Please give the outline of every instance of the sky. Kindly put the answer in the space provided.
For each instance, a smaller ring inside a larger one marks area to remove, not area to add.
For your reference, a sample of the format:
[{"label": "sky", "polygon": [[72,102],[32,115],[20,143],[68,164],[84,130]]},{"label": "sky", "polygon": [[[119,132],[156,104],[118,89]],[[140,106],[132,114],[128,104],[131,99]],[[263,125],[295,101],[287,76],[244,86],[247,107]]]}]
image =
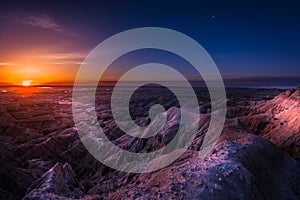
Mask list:
[{"label": "sky", "polygon": [[[27,1],[21,2],[1,1],[0,9],[0,84],[8,84],[19,85],[25,80],[32,80],[32,84],[40,85],[51,84],[72,84],[79,68],[90,51],[106,38],[123,31],[140,27],[160,27],[172,29],[183,33],[191,37],[204,47],[216,64],[227,85],[272,86],[300,86],[300,4],[296,1],[200,1],[196,3],[187,1],[183,1],[179,3],[172,1],[88,1]],[[188,63],[172,54],[156,50],[144,50],[130,53],[123,58],[118,59],[106,74],[105,80],[114,80],[132,66],[153,61],[173,65],[188,75],[193,73]]]}]

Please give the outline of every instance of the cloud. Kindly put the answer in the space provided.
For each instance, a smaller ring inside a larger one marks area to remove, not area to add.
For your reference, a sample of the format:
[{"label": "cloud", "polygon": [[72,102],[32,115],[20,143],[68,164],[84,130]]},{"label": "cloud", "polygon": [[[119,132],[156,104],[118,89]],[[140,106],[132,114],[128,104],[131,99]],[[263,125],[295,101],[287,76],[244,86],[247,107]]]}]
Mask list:
[{"label": "cloud", "polygon": [[47,15],[43,14],[39,15],[35,15],[29,16],[27,18],[23,18],[20,22],[24,24],[27,24],[33,26],[42,28],[59,32],[61,32],[64,30],[62,26],[57,23],[53,18]]},{"label": "cloud", "polygon": [[0,62],[0,66],[5,66],[10,64],[11,63],[4,62]]},{"label": "cloud", "polygon": [[0,62],[0,67],[3,66],[18,66],[19,64],[7,62]]},{"label": "cloud", "polygon": [[[52,65],[69,66],[79,66],[85,64],[84,61],[85,58],[88,53],[87,51],[76,51],[64,53],[57,53],[50,50],[50,51],[45,52],[35,51],[29,52],[29,55],[26,54],[22,56],[23,55],[19,56],[18,57],[17,61],[15,57],[8,59],[0,59],[0,70],[3,69],[7,69],[11,67],[22,67],[27,66],[31,67],[38,66]],[[30,56],[31,60],[26,59]]]},{"label": "cloud", "polygon": [[64,27],[51,16],[46,14],[40,13],[17,12],[11,12],[9,13],[2,13],[0,16],[0,20],[8,24],[13,24],[11,23],[18,24],[23,24],[28,25],[34,27],[40,28],[57,32],[61,32],[66,33],[69,35],[76,35],[73,33],[71,33],[67,31]]},{"label": "cloud", "polygon": [[49,53],[42,55],[36,55],[37,59],[41,59],[47,61],[46,64],[51,64],[62,65],[71,64],[80,65],[84,62],[83,61],[88,53],[89,52],[73,52],[69,53]]}]

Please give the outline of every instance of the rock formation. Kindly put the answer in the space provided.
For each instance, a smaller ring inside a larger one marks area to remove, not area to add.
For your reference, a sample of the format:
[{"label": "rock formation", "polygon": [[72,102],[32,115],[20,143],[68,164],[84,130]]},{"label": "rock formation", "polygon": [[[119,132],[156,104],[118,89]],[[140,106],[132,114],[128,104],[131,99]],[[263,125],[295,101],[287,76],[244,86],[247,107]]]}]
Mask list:
[{"label": "rock formation", "polygon": [[[12,92],[1,94],[0,115],[0,199],[121,199],[234,199],[300,199],[300,170],[299,159],[300,135],[299,131],[300,123],[300,88],[287,90],[280,94],[278,90],[242,89],[228,89],[228,102],[227,118],[222,134],[212,152],[200,159],[198,152],[210,121],[210,107],[206,92],[197,91],[201,112],[201,125],[192,144],[184,154],[172,164],[160,170],[149,173],[138,174],[121,172],[110,168],[95,159],[85,148],[79,138],[72,120],[71,103],[71,90],[67,88],[53,88],[46,92],[41,92],[29,97],[22,97]],[[125,134],[117,128],[109,108],[109,101],[105,100],[98,110],[98,120],[104,131],[117,146],[132,152],[149,152],[160,148],[167,144],[174,136],[178,127],[180,113],[176,103],[172,99],[166,102],[167,126],[158,134],[148,139],[138,139]],[[132,99],[133,107],[137,105],[150,107],[155,96],[146,98],[146,94],[139,94],[137,100]],[[149,120],[143,109],[139,108],[134,114],[134,119],[139,124],[147,124]],[[103,90],[100,97],[107,97],[108,90]]]}]

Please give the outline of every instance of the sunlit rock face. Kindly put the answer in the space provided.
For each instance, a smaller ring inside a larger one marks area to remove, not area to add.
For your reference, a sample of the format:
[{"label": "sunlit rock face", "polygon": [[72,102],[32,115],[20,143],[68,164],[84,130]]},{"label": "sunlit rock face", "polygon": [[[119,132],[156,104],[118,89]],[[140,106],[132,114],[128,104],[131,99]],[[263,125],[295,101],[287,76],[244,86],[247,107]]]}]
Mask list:
[{"label": "sunlit rock face", "polygon": [[[288,198],[295,199],[299,198],[298,194],[294,192],[294,188],[299,191],[298,184],[300,183],[298,174],[300,171],[299,164],[295,161],[291,159],[278,148],[266,140],[252,134],[236,120],[228,120],[219,143],[210,154],[200,160],[198,153],[192,150],[187,151],[181,158],[170,166],[156,172],[129,176],[125,176],[121,187],[118,188],[116,192],[111,193],[109,197],[113,199],[129,199],[143,197],[151,199],[159,198],[172,199],[255,199],[283,199]],[[288,170],[296,170],[296,173],[292,172]]]},{"label": "sunlit rock face", "polygon": [[246,126],[255,133],[269,140],[273,143],[280,147],[287,153],[292,157],[299,161],[300,159],[300,92],[300,88],[295,89],[291,89],[284,92],[277,96],[273,99],[269,101],[254,102],[250,102],[248,106],[236,107],[230,108],[228,113],[230,117],[235,117],[234,113],[238,113],[237,116],[242,122]]},{"label": "sunlit rock face", "polygon": [[[282,199],[300,199],[300,164],[292,158],[300,158],[297,149],[299,145],[299,89],[285,91],[256,89],[227,89],[228,102],[227,119],[221,136],[217,144],[211,152],[203,158],[200,158],[197,151],[200,147],[210,122],[210,106],[207,91],[198,88],[199,108],[201,112],[199,129],[193,142],[186,152],[172,164],[160,170],[149,173],[136,174],[117,171],[104,165],[93,157],[82,144],[72,121],[71,98],[71,88],[49,88],[26,97],[15,93],[8,89],[6,93],[1,93],[0,116],[0,153],[0,199],[136,199],[140,198],[149,199]],[[167,117],[166,128],[153,137],[147,139],[135,138],[124,133],[117,128],[109,108],[109,87],[97,94],[96,99],[102,100],[102,104],[97,107],[98,122],[114,144],[128,151],[137,152],[150,152],[163,147],[176,135],[181,112],[173,97],[164,99]],[[141,91],[132,102],[132,108],[139,104],[139,110],[132,110],[137,124],[144,125],[148,123],[147,109],[142,109],[144,105],[152,105],[151,101],[156,98],[151,98]],[[85,114],[90,113],[82,113],[83,123]]]}]

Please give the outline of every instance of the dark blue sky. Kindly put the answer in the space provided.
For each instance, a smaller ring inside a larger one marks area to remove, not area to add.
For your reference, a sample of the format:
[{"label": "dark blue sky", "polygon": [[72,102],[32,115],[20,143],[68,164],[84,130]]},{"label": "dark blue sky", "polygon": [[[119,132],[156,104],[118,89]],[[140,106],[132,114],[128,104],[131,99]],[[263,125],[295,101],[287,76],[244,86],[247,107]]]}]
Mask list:
[{"label": "dark blue sky", "polygon": [[122,31],[138,27],[153,26],[169,28],[176,30],[188,35],[196,40],[205,48],[215,61],[220,71],[224,77],[287,77],[300,77],[300,4],[296,1],[201,1],[195,3],[191,2],[155,1],[132,1],[125,3],[121,1],[110,1],[105,2],[97,1],[87,2],[81,1],[57,2],[51,1],[47,2],[41,1],[28,1],[24,2],[3,2],[0,9],[2,16],[8,13],[37,13],[52,16],[57,22],[73,32],[78,36],[73,42],[77,44],[70,48],[81,48],[89,51],[106,38]]}]

